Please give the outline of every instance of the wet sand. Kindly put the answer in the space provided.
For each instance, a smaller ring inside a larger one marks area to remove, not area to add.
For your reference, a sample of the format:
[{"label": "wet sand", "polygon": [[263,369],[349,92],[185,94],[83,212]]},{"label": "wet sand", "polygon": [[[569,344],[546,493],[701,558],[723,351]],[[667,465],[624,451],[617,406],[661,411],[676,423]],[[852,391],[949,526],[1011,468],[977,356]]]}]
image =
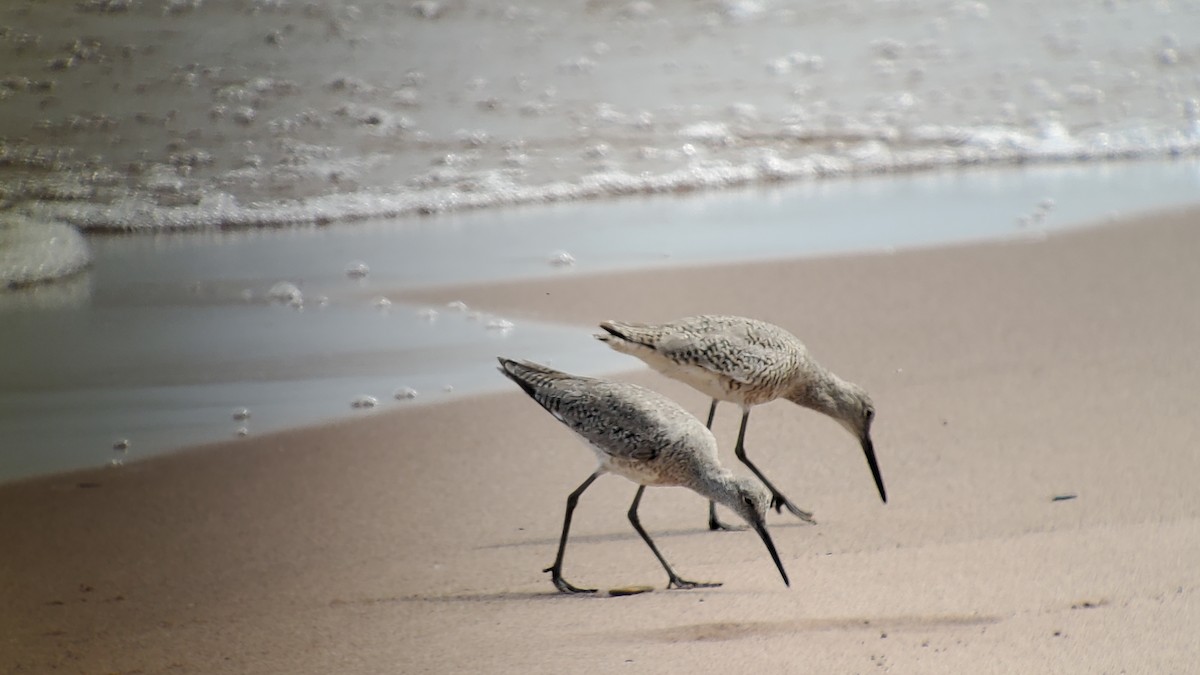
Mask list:
[{"label": "wet sand", "polygon": [[[759,408],[748,441],[751,456],[788,495],[817,514],[815,528],[772,514],[771,529],[794,584],[786,589],[753,533],[708,533],[701,499],[684,490],[650,490],[642,503],[642,521],[682,576],[724,581],[718,589],[667,592],[662,571],[624,518],[635,488],[615,476],[597,481],[577,509],[564,574],[578,585],[654,584],[658,591],[633,597],[563,597],[540,571],[554,556],[565,497],[594,468],[589,452],[517,390],[215,445],[106,470],[76,472],[0,486],[0,672],[244,673],[507,672],[964,672],[1183,672],[1194,666],[1194,627],[1200,620],[1200,511],[1193,490],[1200,471],[1193,405],[1199,373],[1200,313],[1194,312],[1200,209],[1162,213],[1046,239],[867,256],[565,277],[410,293],[407,300],[461,300],[492,312],[590,325],[603,318],[662,319],[698,312],[738,312],[774,321],[800,334],[823,364],[870,390],[878,409],[876,444],[891,503],[881,505],[855,443],[835,424],[782,402]],[[702,396],[631,363],[624,378],[662,390],[699,415],[708,408]],[[738,414],[725,407],[715,428],[728,461]]]}]

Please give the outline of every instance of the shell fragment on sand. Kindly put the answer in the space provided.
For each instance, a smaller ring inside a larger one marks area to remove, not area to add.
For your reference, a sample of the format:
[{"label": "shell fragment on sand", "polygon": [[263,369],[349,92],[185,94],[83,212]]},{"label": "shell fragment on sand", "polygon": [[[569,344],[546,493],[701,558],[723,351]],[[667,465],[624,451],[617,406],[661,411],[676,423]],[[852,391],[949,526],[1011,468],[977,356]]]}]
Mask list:
[{"label": "shell fragment on sand", "polygon": [[613,588],[608,591],[610,596],[624,596],[633,595],[651,592],[654,590],[654,587],[645,585],[632,585],[630,586],[626,586]]}]

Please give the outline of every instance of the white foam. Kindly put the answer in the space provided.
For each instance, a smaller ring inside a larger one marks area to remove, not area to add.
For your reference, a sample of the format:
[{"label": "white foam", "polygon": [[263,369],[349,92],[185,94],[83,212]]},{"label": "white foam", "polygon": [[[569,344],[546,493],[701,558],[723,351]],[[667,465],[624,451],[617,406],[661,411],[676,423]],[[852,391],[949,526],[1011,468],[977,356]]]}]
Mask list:
[{"label": "white foam", "polygon": [[[57,105],[0,144],[0,199],[35,217],[64,219],[84,229],[141,230],[272,227],[441,213],[450,211],[972,165],[1165,157],[1200,153],[1200,111],[1187,68],[1194,60],[1176,18],[1120,3],[1093,12],[1049,5],[1034,19],[1016,5],[963,0],[948,3],[884,2],[884,11],[870,11],[854,3],[830,3],[815,22],[794,6],[760,0],[711,0],[690,10],[647,2],[600,3],[592,18],[515,5],[463,12],[463,4],[441,0],[369,0],[338,8],[286,0],[248,0],[236,27],[212,32],[205,59],[181,65],[146,57],[160,38],[159,21],[174,31],[219,25],[229,19],[223,3],[180,0],[145,2],[87,0],[78,7],[107,13],[95,36],[58,52],[41,33],[11,30],[12,73],[0,80],[0,99],[40,96],[53,90]],[[59,78],[88,70],[97,90],[123,86],[113,106],[98,114],[88,96],[52,79],[31,79],[48,65]],[[395,40],[416,36],[432,45],[479,40],[449,63],[437,50],[417,50],[403,70],[390,65]],[[702,64],[693,60],[696,35],[734,45],[730,58]],[[90,65],[127,39],[129,67],[96,71]],[[278,59],[279,44],[304,36],[312,36],[301,60]],[[615,21],[619,29],[596,32],[595,21]],[[332,72],[310,67],[325,62],[342,64]],[[116,131],[140,143],[112,143]],[[349,44],[358,56],[350,63],[342,54]],[[527,60],[535,43],[540,67]]]},{"label": "white foam", "polygon": [[85,268],[91,261],[89,247],[77,229],[63,223],[27,217],[11,213],[0,213],[0,288],[22,286],[51,280],[73,274]]},{"label": "white foam", "polygon": [[366,277],[369,273],[369,267],[365,262],[356,260],[349,263],[346,270],[346,274],[348,277],[358,279]]},{"label": "white foam", "polygon": [[293,305],[301,305],[303,302],[303,295],[300,289],[296,285],[289,282],[281,281],[273,285],[267,293],[267,297],[272,300]]},{"label": "white foam", "polygon": [[567,251],[557,251],[550,256],[549,261],[551,265],[560,267],[573,265],[576,261],[575,257]]},{"label": "white foam", "polygon": [[351,407],[357,409],[365,409],[377,407],[378,401],[375,397],[368,395],[361,395],[354,398],[351,402]]}]

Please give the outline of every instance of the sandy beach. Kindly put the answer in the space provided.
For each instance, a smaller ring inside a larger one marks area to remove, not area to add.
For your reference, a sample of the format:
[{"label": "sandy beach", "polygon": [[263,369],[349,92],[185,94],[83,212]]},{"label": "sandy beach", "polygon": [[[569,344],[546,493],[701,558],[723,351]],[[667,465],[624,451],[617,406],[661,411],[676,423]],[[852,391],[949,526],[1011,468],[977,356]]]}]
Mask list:
[{"label": "sandy beach", "polygon": [[[723,581],[723,588],[666,592],[664,573],[624,518],[635,487],[618,477],[601,478],[579,503],[564,572],[572,582],[603,588],[652,583],[657,591],[632,597],[560,596],[540,570],[553,559],[566,495],[594,468],[589,451],[517,390],[203,447],[110,469],[63,474],[0,486],[0,673],[160,673],[711,672],[816,673],[1187,672],[1195,667],[1195,627],[1200,621],[1200,512],[1194,492],[1200,469],[1193,405],[1199,373],[1200,313],[1195,311],[1200,210],[1154,214],[1036,241],[954,247],[882,255],[651,271],[423,291],[413,299],[457,300],[510,315],[589,325],[602,319],[659,320],[701,312],[735,312],[776,322],[800,335],[824,365],[869,389],[879,411],[874,436],[891,503],[881,504],[854,441],[832,422],[783,402],[756,409],[747,444],[751,455],[784,492],[817,515],[817,527],[772,513],[770,527],[793,582],[785,588],[753,532],[708,533],[702,500],[684,489],[651,489],[642,503],[642,521],[682,576]],[[703,396],[631,362],[623,378],[661,390],[699,416],[708,408]],[[738,413],[726,406],[714,430],[730,467]]]}]

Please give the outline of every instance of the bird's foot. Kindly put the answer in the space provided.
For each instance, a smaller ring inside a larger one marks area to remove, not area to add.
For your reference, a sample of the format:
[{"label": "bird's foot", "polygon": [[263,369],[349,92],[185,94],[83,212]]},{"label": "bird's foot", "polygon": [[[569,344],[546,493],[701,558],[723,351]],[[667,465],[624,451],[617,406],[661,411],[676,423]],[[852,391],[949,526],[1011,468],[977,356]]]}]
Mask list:
[{"label": "bird's foot", "polygon": [[779,514],[784,506],[794,515],[807,523],[815,525],[816,523],[812,513],[801,509],[793,504],[793,503],[781,494],[774,492],[771,505]]},{"label": "bird's foot", "polygon": [[669,581],[667,588],[683,589],[706,588],[713,588],[722,586],[722,582],[698,582],[685,580],[677,576],[672,575]]},{"label": "bird's foot", "polygon": [[574,594],[595,593],[598,589],[587,589],[574,586],[561,577],[558,571],[551,567],[543,570],[543,572],[552,573],[552,580],[557,589],[561,592],[567,594]]},{"label": "bird's foot", "polygon": [[739,531],[746,528],[734,525],[729,525],[721,522],[717,515],[716,503],[710,501],[708,513],[708,529],[714,531],[718,530],[731,531]]},{"label": "bird's foot", "polygon": [[728,531],[732,532],[737,531],[742,531],[748,528],[742,526],[727,524],[715,518],[710,518],[708,524],[708,529],[712,531]]}]

